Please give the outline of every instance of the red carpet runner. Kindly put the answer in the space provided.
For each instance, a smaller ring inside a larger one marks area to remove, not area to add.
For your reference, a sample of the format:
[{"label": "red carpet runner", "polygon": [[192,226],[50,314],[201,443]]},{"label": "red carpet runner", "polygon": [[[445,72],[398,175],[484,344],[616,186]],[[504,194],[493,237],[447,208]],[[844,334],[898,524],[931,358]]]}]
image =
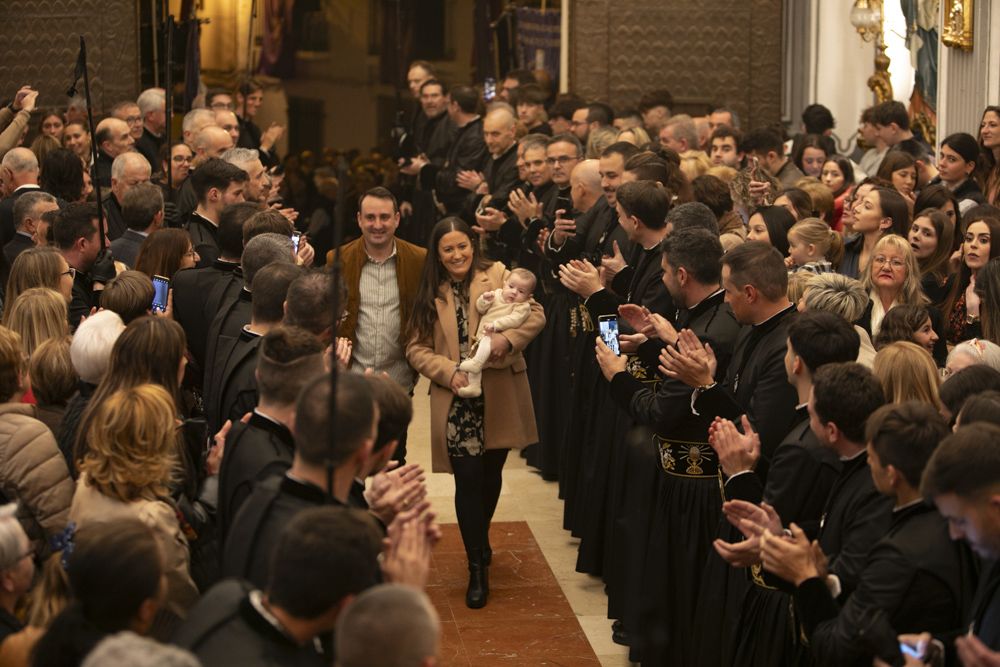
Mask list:
[{"label": "red carpet runner", "polygon": [[557,581],[525,522],[503,522],[492,524],[491,541],[494,553],[490,574],[490,595],[488,605],[478,611],[465,607],[464,599],[468,578],[467,563],[457,524],[442,525],[443,537],[434,552],[427,593],[440,615],[442,623],[441,667],[485,667],[499,665],[562,667],[598,667],[599,663]]}]

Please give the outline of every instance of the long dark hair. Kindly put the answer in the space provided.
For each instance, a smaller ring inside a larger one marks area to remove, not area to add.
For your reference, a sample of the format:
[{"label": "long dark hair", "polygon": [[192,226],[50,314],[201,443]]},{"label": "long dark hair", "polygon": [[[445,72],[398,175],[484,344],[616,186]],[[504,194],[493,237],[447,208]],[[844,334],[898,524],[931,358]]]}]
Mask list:
[{"label": "long dark hair", "polygon": [[905,341],[914,342],[914,335],[929,318],[929,312],[925,306],[913,304],[900,304],[889,310],[883,318],[880,330],[874,342],[876,350],[898,341]]},{"label": "long dark hair", "polygon": [[[988,201],[990,194],[990,185],[996,186],[1000,180],[1000,162],[997,161],[992,150],[987,148],[982,144],[981,133],[977,135],[981,152],[981,157],[974,175]],[[1000,117],[1000,106],[987,106],[984,110],[981,118],[985,118],[986,113],[992,113]]]},{"label": "long dark hair", "polygon": [[910,230],[910,215],[909,208],[903,196],[895,189],[879,187],[875,189],[879,196],[879,203],[883,218],[888,216],[892,221],[891,227],[884,233],[897,235],[907,238]]},{"label": "long dark hair", "polygon": [[[956,235],[964,241],[965,233],[970,225],[979,221],[985,223],[990,230],[991,240],[989,258],[991,260],[996,257],[1000,256],[1000,243],[993,243],[993,238],[1000,239],[1000,218],[990,215],[976,215],[976,207],[968,212],[974,214],[964,216],[960,229],[956,231]],[[972,273],[963,258],[960,266],[957,278],[953,281],[952,287],[943,306],[943,313],[946,318],[950,316],[956,303],[961,297],[970,283]]]},{"label": "long dark hair", "polygon": [[448,273],[442,264],[438,255],[438,248],[442,237],[451,232],[460,232],[468,237],[473,250],[472,265],[464,280],[466,287],[470,284],[474,274],[491,266],[492,262],[483,256],[480,249],[478,237],[464,221],[459,218],[451,216],[441,220],[432,229],[427,246],[428,250],[408,327],[410,339],[420,340],[430,338],[437,318],[435,303],[442,283],[448,280]]},{"label": "long dark hair", "polygon": [[770,245],[777,249],[783,257],[787,256],[789,251],[788,232],[796,221],[790,212],[782,206],[765,206],[757,209],[753,214],[760,214],[768,231]]},{"label": "long dark hair", "polygon": [[83,165],[79,157],[69,149],[59,148],[46,154],[42,160],[39,181],[41,188],[56,197],[71,203],[80,201],[85,186]]},{"label": "long dark hair", "polygon": [[128,518],[85,525],[76,533],[72,552],[65,561],[71,596],[69,605],[55,617],[47,631],[33,648],[31,664],[55,667],[79,665],[96,644],[107,635],[129,629],[144,602],[158,597],[164,568],[163,557],[152,530],[136,518]]},{"label": "long dark hair", "polygon": [[192,241],[187,231],[174,228],[164,228],[156,231],[151,234],[143,241],[136,259],[135,269],[144,273],[151,278],[157,274],[171,279],[178,270],[187,252],[192,246]]}]

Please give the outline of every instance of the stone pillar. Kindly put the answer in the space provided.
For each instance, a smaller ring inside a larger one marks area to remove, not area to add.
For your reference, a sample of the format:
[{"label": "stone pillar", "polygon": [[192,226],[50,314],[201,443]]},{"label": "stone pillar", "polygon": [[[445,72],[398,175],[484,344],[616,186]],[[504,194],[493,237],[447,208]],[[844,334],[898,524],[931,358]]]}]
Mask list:
[{"label": "stone pillar", "polygon": [[[938,129],[937,136],[939,140],[954,132],[967,132],[978,137],[978,130],[984,106],[1000,104],[1000,7],[987,0],[976,0],[974,20],[974,46],[972,51],[966,51],[940,44],[938,79]],[[944,26],[947,17],[945,13],[949,2],[941,1],[940,25]]]}]

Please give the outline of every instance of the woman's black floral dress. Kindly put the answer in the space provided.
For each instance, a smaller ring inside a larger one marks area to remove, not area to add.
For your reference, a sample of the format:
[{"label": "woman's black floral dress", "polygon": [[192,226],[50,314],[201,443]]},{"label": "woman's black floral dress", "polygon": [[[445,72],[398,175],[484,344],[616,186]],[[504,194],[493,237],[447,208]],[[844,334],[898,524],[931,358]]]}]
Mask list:
[{"label": "woman's black floral dress", "polygon": [[[449,457],[479,456],[483,454],[485,447],[483,432],[484,398],[481,396],[472,398],[453,397],[447,420],[446,440]],[[469,352],[470,342],[467,311],[469,304],[468,286],[461,282],[452,282],[451,287],[456,307],[456,315],[460,353],[460,358],[466,358]]]}]

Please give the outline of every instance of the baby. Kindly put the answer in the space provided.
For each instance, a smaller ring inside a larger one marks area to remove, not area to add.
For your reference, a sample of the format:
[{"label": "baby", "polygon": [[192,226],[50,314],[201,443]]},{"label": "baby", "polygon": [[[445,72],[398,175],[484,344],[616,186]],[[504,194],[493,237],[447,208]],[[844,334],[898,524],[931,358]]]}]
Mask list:
[{"label": "baby", "polygon": [[531,298],[536,285],[536,279],[533,273],[525,269],[518,268],[511,271],[503,288],[482,294],[477,300],[476,307],[481,316],[470,356],[459,364],[459,370],[468,373],[469,384],[458,391],[460,397],[476,397],[481,395],[482,370],[491,355],[491,343],[490,334],[519,327],[524,324],[531,311]]}]

